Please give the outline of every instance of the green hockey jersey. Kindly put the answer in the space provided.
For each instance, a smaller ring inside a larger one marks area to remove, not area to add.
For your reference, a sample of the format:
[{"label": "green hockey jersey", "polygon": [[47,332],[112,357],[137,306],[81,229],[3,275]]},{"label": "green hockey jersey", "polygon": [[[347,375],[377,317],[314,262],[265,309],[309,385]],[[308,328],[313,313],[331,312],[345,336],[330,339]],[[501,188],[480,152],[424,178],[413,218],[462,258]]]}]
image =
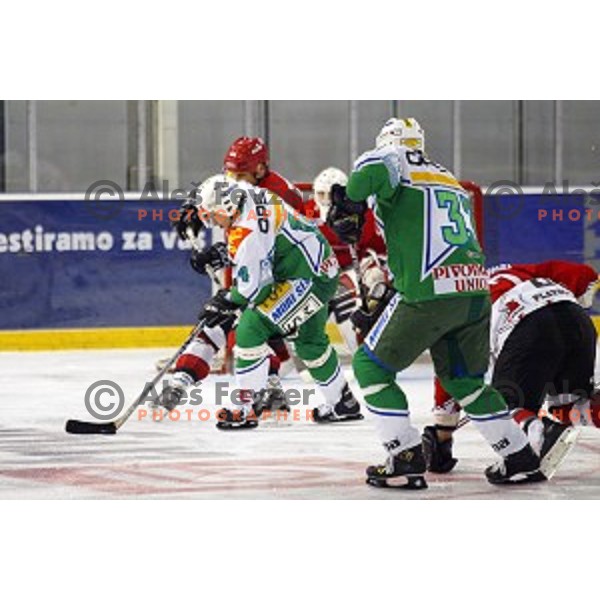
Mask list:
[{"label": "green hockey jersey", "polygon": [[347,196],[353,201],[363,201],[374,195],[376,220],[383,231],[388,251],[389,268],[394,276],[394,285],[407,302],[417,302],[458,295],[488,294],[487,276],[484,267],[484,257],[475,232],[470,197],[448,170],[432,161],[421,151],[402,146],[390,145],[364,153],[356,161],[346,189]]},{"label": "green hockey jersey", "polygon": [[[330,245],[320,231],[317,224],[294,212],[276,195],[264,189],[242,182],[237,182],[235,187],[243,191],[245,196],[240,215],[228,233],[228,248],[233,267],[234,286],[231,291],[231,298],[239,304],[259,304],[269,296],[274,284],[296,280],[309,281],[319,280],[324,282],[337,279],[339,267]],[[302,288],[307,287],[303,284],[298,284]]]}]

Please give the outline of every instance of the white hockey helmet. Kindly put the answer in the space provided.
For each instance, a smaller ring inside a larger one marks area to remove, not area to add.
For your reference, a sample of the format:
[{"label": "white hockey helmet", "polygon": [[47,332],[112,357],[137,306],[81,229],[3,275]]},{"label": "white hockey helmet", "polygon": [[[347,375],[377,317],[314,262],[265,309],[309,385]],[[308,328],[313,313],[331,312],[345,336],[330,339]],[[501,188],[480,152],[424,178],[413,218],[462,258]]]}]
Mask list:
[{"label": "white hockey helmet", "polygon": [[379,148],[389,145],[402,145],[424,151],[424,132],[416,119],[412,118],[390,118],[385,124],[376,138],[376,147]]},{"label": "white hockey helmet", "polygon": [[319,208],[321,218],[325,220],[331,205],[331,189],[334,184],[345,186],[348,181],[348,176],[341,170],[335,167],[328,167],[319,173],[316,177],[313,183],[314,198]]},{"label": "white hockey helmet", "polygon": [[232,218],[237,214],[238,208],[246,192],[243,190],[244,184],[236,181],[225,174],[218,174],[208,178],[201,184],[196,193],[196,198],[198,202],[198,207],[205,223],[210,224],[211,220],[208,217],[219,214]]}]

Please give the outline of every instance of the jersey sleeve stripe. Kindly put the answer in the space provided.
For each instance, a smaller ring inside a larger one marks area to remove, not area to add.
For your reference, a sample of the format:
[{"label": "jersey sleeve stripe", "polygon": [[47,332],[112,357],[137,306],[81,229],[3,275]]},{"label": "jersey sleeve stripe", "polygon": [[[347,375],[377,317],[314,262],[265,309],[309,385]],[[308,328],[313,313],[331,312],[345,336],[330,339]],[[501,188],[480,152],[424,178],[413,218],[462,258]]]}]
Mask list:
[{"label": "jersey sleeve stripe", "polygon": [[384,163],[381,157],[370,157],[357,161],[354,165],[353,170],[357,171],[358,170],[359,170],[364,166],[368,164],[380,163]]},{"label": "jersey sleeve stripe", "polygon": [[322,250],[323,244],[319,241],[319,251],[316,264],[305,245],[301,240],[296,239],[288,229],[284,226],[282,229],[282,233],[294,244],[300,249],[304,256],[306,260],[315,274],[319,273],[320,262],[320,258],[322,255]]},{"label": "jersey sleeve stripe", "polygon": [[460,189],[463,189],[455,178],[445,174],[425,172],[411,172],[410,175],[411,181],[416,184],[426,184],[424,185],[435,183],[446,185]]},{"label": "jersey sleeve stripe", "polygon": [[284,220],[285,212],[283,207],[279,203],[274,203],[273,206],[274,206],[275,226],[275,230],[278,231],[281,229],[282,224]]}]

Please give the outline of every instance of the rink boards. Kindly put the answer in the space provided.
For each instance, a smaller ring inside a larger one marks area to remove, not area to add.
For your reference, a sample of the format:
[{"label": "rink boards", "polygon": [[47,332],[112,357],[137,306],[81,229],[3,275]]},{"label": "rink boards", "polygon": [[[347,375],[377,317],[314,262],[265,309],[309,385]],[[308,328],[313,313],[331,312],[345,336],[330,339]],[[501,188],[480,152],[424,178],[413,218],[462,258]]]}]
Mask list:
[{"label": "rink boards", "polygon": [[[0,350],[29,350],[176,346],[186,335],[200,308],[213,292],[208,279],[197,275],[188,265],[189,246],[178,239],[169,222],[181,204],[181,199],[164,200],[160,197],[138,200],[132,194],[117,202],[85,200],[82,196],[54,195],[0,196],[3,218],[0,224],[0,338]],[[600,197],[592,190],[574,192],[526,188],[521,193],[488,194],[484,201],[485,250],[490,264],[561,259],[588,263],[597,268],[600,251],[598,208]],[[210,234],[204,232],[199,243],[211,244]],[[332,327],[329,332],[335,341],[339,340],[339,331]]]}]

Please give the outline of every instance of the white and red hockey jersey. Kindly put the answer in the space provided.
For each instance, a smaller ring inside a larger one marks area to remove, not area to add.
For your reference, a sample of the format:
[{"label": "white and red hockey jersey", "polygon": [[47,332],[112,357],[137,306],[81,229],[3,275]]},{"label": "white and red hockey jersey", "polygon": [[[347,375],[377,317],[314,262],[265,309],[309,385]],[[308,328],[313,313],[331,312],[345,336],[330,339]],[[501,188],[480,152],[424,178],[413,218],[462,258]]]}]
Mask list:
[{"label": "white and red hockey jersey", "polygon": [[584,296],[595,287],[598,276],[595,270],[587,265],[572,263],[564,261],[548,261],[543,263],[533,264],[502,265],[488,270],[492,307],[490,342],[492,360],[495,361],[499,355],[506,340],[517,324],[530,313],[550,304],[566,301],[591,304],[591,299]]},{"label": "white and red hockey jersey", "polygon": [[[490,338],[491,362],[495,362],[510,334],[521,320],[533,312],[550,304],[565,301],[578,303],[587,308],[591,306],[599,274],[590,266],[566,261],[553,260],[536,264],[528,264],[502,265],[488,269],[490,291],[492,303]],[[440,408],[450,397],[435,378],[435,405]]]}]

